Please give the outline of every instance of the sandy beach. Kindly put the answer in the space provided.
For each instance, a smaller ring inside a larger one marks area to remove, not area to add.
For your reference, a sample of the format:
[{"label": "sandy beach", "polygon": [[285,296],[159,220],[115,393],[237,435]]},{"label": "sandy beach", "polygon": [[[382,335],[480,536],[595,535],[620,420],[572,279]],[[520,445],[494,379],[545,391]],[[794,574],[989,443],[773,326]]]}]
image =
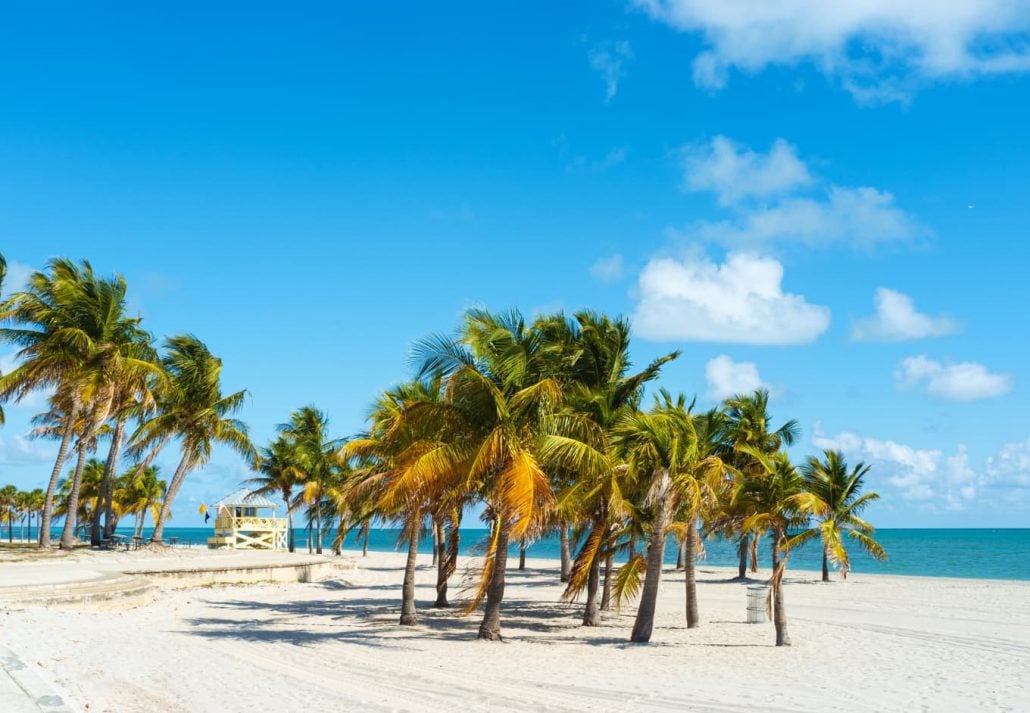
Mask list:
[{"label": "sandy beach", "polygon": [[[372,552],[367,558],[355,557],[358,568],[322,582],[213,587],[160,593],[152,603],[123,611],[20,610],[0,612],[0,641],[61,692],[67,704],[85,711],[295,711],[594,710],[942,711],[1027,710],[1030,657],[1030,582],[854,575],[847,582],[819,583],[811,573],[793,573],[786,591],[794,647],[775,649],[772,625],[746,625],[744,587],[729,581],[730,571],[701,566],[699,573],[702,626],[694,631],[684,628],[682,574],[668,571],[663,581],[656,631],[650,646],[627,643],[634,608],[608,613],[601,628],[579,626],[580,607],[558,604],[557,562],[530,559],[526,572],[511,569],[505,603],[505,643],[476,641],[477,617],[430,609],[435,571],[426,555],[419,569],[420,626],[397,626],[402,555]],[[67,566],[96,567],[88,555]],[[119,566],[131,566],[132,554],[118,555]],[[191,560],[208,560],[204,551],[193,551]]]}]

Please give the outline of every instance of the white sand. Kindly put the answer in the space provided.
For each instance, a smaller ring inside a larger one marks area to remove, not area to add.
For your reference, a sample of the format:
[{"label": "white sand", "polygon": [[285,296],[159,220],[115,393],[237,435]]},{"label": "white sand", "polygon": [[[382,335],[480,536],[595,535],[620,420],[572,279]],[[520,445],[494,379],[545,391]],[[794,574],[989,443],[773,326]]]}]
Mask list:
[{"label": "white sand", "polygon": [[511,571],[505,601],[504,644],[475,641],[478,619],[430,609],[435,573],[427,555],[420,567],[418,597],[423,623],[417,627],[397,626],[403,557],[375,552],[339,580],[320,583],[216,588],[162,593],[155,603],[128,611],[91,613],[39,610],[0,612],[0,640],[57,685],[69,699],[89,711],[480,711],[484,710],[905,711],[1030,710],[1030,583],[857,575],[845,583],[820,584],[808,573],[793,573],[786,594],[793,648],[775,649],[772,625],[745,625],[745,592],[741,585],[724,581],[730,572],[702,566],[699,571],[702,627],[685,629],[682,574],[668,572],[664,578],[656,630],[649,646],[627,644],[634,608],[608,614],[601,628],[579,627],[580,607],[556,604],[560,590],[554,562],[530,560],[528,572]]}]

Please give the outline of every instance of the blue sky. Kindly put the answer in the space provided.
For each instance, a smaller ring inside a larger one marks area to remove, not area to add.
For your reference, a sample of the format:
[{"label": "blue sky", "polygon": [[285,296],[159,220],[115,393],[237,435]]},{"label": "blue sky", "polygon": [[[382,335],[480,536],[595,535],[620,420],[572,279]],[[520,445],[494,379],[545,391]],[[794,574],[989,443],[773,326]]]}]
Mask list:
[{"label": "blue sky", "polygon": [[[1021,407],[1028,383],[1026,318],[1030,169],[1030,17],[1025,3],[990,0],[932,7],[864,0],[829,10],[813,0],[773,0],[759,16],[742,1],[645,0],[572,4],[468,3],[333,7],[326,3],[179,3],[172,9],[123,2],[87,8],[75,3],[3,9],[0,36],[0,248],[12,264],[10,288],[53,256],[88,257],[99,271],[124,273],[133,305],[156,335],[193,331],[224,359],[225,387],[252,393],[243,415],[259,443],[297,406],[312,402],[329,412],[336,435],[355,434],[376,390],[406,377],[408,345],[427,332],[449,330],[470,305],[538,311],[587,307],[634,316],[638,362],[679,347],[684,355],[667,369],[662,385],[709,399],[729,390],[769,385],[776,417],[797,417],[805,431],[797,455],[832,446],[875,465],[870,484],[885,497],[871,516],[881,526],[1025,526],[1030,519],[1030,423]],[[54,448],[23,438],[39,402],[7,406],[8,424],[0,432],[0,481],[43,486]],[[245,473],[238,458],[221,452],[184,486],[174,525],[197,523],[196,507],[233,489]]]}]

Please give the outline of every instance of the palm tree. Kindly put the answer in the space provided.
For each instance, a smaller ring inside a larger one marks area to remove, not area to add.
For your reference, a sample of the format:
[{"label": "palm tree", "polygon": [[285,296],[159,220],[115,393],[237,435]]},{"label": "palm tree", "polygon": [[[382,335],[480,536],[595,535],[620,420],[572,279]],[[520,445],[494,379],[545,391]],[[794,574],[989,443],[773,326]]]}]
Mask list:
[{"label": "palm tree", "polygon": [[746,511],[752,513],[742,522],[742,530],[757,537],[768,531],[772,539],[772,574],[770,580],[773,614],[777,646],[789,646],[791,642],[788,632],[783,592],[783,580],[791,548],[797,541],[791,534],[791,529],[803,527],[811,515],[826,511],[827,505],[811,493],[805,491],[803,478],[784,452],[777,452],[771,456],[756,449],[745,447],[763,471],[759,475],[740,480],[732,498],[735,502],[746,503]]},{"label": "palm tree", "polygon": [[13,525],[17,503],[18,491],[16,486],[9,484],[0,488],[0,522],[6,522],[8,525],[8,538],[9,542],[13,542]]},{"label": "palm tree", "polygon": [[503,599],[509,541],[533,537],[542,531],[554,498],[551,484],[538,459],[545,415],[561,403],[562,393],[558,380],[544,375],[541,338],[517,311],[497,315],[477,308],[468,312],[458,340],[441,337],[426,339],[417,346],[415,354],[420,379],[440,373],[445,380],[446,403],[422,405],[408,417],[451,424],[445,440],[429,449],[412,467],[411,479],[432,484],[430,490],[443,491],[442,483],[451,480],[463,498],[475,498],[485,504],[484,514],[491,522],[483,570],[468,607],[470,612],[486,600],[478,638],[500,641],[500,610]]},{"label": "palm tree", "polygon": [[628,374],[631,364],[629,355],[630,327],[628,320],[583,311],[575,314],[572,322],[559,315],[540,319],[534,327],[544,335],[545,355],[553,358],[547,369],[564,385],[565,405],[560,415],[551,420],[554,429],[545,443],[552,460],[547,463],[549,471],[565,474],[557,500],[559,512],[573,513],[585,523],[585,539],[574,564],[563,599],[572,600],[585,589],[587,594],[583,625],[595,626],[600,623],[598,594],[601,560],[611,556],[618,525],[627,513],[618,480],[624,472],[611,450],[610,433],[623,416],[637,409],[645,384],[657,378],[663,365],[676,358],[678,351],[656,359],[638,374]]},{"label": "palm tree", "polygon": [[829,563],[837,564],[845,580],[850,569],[850,562],[844,539],[845,533],[857,542],[875,559],[886,559],[886,551],[873,537],[875,528],[860,517],[862,510],[880,496],[876,493],[861,494],[864,477],[871,467],[861,462],[849,470],[846,458],[838,451],[825,449],[822,460],[810,456],[802,469],[806,490],[827,505],[826,511],[816,512],[816,524],[807,533],[795,538],[792,547],[815,537],[821,538],[823,547],[822,568],[822,581],[829,582]]},{"label": "palm tree", "polygon": [[143,469],[133,468],[122,476],[126,481],[123,502],[124,512],[135,514],[136,520],[133,530],[133,534],[138,537],[142,537],[147,514],[156,522],[160,514],[160,510],[167,488],[167,483],[158,477],[159,470],[158,466],[149,466]]},{"label": "palm tree", "polygon": [[305,474],[298,464],[298,457],[296,443],[280,433],[267,447],[260,449],[256,465],[260,475],[247,481],[249,485],[256,487],[255,493],[265,494],[275,492],[281,496],[285,505],[288,522],[288,552],[295,552],[295,540],[293,518],[294,504],[293,489],[299,485],[303,487]]},{"label": "palm tree", "polygon": [[624,454],[629,475],[642,485],[645,494],[641,510],[646,517],[650,532],[644,575],[637,615],[631,635],[631,642],[647,643],[651,637],[664,556],[666,537],[675,513],[682,505],[692,518],[698,512],[704,489],[703,483],[721,477],[722,463],[718,458],[705,454],[701,449],[694,419],[683,395],[674,398],[662,390],[650,412],[627,414],[615,429],[613,441]]},{"label": "palm tree", "polygon": [[294,465],[302,475],[299,479],[304,481],[302,496],[303,501],[313,505],[313,519],[316,529],[316,552],[322,554],[322,534],[323,510],[327,486],[333,478],[334,471],[339,469],[341,462],[337,455],[342,443],[339,439],[331,439],[328,435],[328,416],[311,405],[300,408],[292,413],[289,422],[279,425],[278,430],[293,447]]},{"label": "palm tree", "polygon": [[[724,406],[728,421],[725,433],[726,443],[722,454],[723,460],[732,466],[738,480],[743,480],[761,473],[762,469],[750,452],[755,451],[769,456],[783,447],[792,445],[798,436],[799,426],[795,420],[788,421],[775,430],[770,430],[771,416],[768,409],[769,393],[767,389],[757,389],[752,394],[738,395],[726,400]],[[732,503],[726,502],[727,510],[723,529],[729,531],[736,529],[740,534],[738,579],[746,578],[748,553],[752,553],[752,572],[757,570],[754,552],[757,545],[757,539],[752,544],[751,535],[740,526],[752,513],[746,510],[736,512],[729,508]],[[746,508],[748,502],[740,501],[734,506]]]},{"label": "palm tree", "polygon": [[248,437],[246,425],[230,416],[241,408],[246,395],[245,389],[226,396],[221,393],[221,360],[216,357],[193,335],[181,335],[167,339],[166,352],[162,359],[169,383],[161,400],[158,413],[139,427],[131,440],[134,452],[142,452],[157,446],[174,435],[181,439],[181,457],[168,489],[151,538],[154,543],[162,543],[164,527],[169,517],[174,500],[185,479],[192,470],[207,463],[215,444],[225,445],[239,453],[251,463],[257,455]]}]

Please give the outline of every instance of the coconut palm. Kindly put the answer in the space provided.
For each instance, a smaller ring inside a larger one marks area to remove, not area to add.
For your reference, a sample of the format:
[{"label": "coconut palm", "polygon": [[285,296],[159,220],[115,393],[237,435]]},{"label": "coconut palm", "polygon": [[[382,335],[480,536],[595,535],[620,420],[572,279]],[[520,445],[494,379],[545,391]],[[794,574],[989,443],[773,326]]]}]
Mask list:
[{"label": "coconut palm", "polygon": [[245,389],[225,396],[221,392],[221,360],[214,356],[202,342],[190,334],[168,338],[162,362],[167,374],[168,384],[160,400],[158,412],[138,428],[131,441],[135,453],[150,450],[171,437],[178,437],[181,442],[181,458],[171,481],[153,532],[152,542],[162,543],[164,527],[169,517],[175,498],[185,479],[192,470],[207,463],[216,444],[228,446],[250,462],[254,460],[256,453],[248,437],[246,425],[230,416],[241,408],[246,395]]},{"label": "coconut palm", "polygon": [[18,497],[18,490],[16,486],[9,484],[0,488],[0,522],[6,522],[8,526],[8,538],[9,542],[13,542],[13,523],[14,523]]},{"label": "coconut palm", "polygon": [[343,463],[337,455],[342,444],[342,440],[330,438],[328,434],[328,416],[310,404],[294,411],[289,421],[278,427],[279,432],[292,445],[294,465],[301,475],[299,479],[304,482],[301,500],[312,506],[311,518],[316,526],[316,552],[322,554],[322,534],[323,512],[327,487]]},{"label": "coconut palm", "polygon": [[[694,515],[699,511],[707,482],[718,480],[722,473],[722,462],[717,458],[707,454],[700,447],[695,421],[683,395],[674,397],[662,390],[651,411],[627,414],[613,432],[613,442],[624,454],[630,479],[638,483],[644,494],[641,511],[650,532],[639,605],[630,641],[647,643],[652,635],[657,598],[663,565],[666,537],[676,512],[682,508]],[[627,573],[637,572],[642,560],[638,559],[627,565]],[[637,587],[629,583],[631,577],[628,573],[621,588],[624,593]]]},{"label": "coconut palm", "polygon": [[[722,454],[723,460],[733,467],[739,481],[761,474],[762,468],[750,453],[754,451],[768,455],[775,453],[781,448],[792,445],[799,434],[799,426],[795,420],[789,420],[775,430],[770,430],[772,418],[768,410],[769,392],[765,389],[758,389],[750,394],[737,395],[726,400],[724,406],[728,423],[725,432],[726,442]],[[739,555],[738,579],[746,579],[748,554],[752,554],[752,572],[757,570],[755,555],[757,543],[742,527],[743,521],[753,513],[746,510],[749,502],[728,500],[725,505],[725,516],[722,521],[724,534],[730,535],[734,530],[740,535],[738,551]],[[733,507],[746,509],[736,512]]]},{"label": "coconut palm", "polygon": [[734,502],[746,504],[745,511],[751,513],[742,523],[743,532],[758,537],[767,532],[771,537],[772,574],[770,580],[773,615],[777,646],[789,646],[791,642],[788,632],[783,590],[784,576],[791,548],[797,541],[790,531],[804,526],[812,515],[827,512],[828,506],[814,494],[806,491],[804,479],[783,451],[770,455],[746,446],[746,451],[761,468],[761,473],[740,480],[733,494]]},{"label": "coconut palm", "polygon": [[265,447],[260,449],[256,465],[259,475],[247,481],[247,484],[255,488],[254,493],[265,494],[275,492],[281,496],[285,505],[288,524],[288,552],[295,552],[295,540],[293,520],[294,504],[294,488],[299,486],[303,487],[305,474],[299,465],[296,444],[284,435],[280,434]]},{"label": "coconut palm", "polygon": [[155,523],[160,515],[161,505],[167,490],[167,483],[159,478],[159,468],[155,466],[149,466],[141,470],[134,467],[121,476],[125,482],[123,495],[121,500],[124,513],[134,514],[136,518],[132,534],[141,538],[148,513]]},{"label": "coconut palm", "polygon": [[873,537],[875,528],[860,517],[861,512],[872,502],[879,499],[879,494],[873,492],[862,494],[863,480],[871,467],[861,462],[850,469],[844,456],[837,450],[824,450],[822,460],[816,457],[809,457],[802,469],[806,490],[814,495],[827,506],[826,511],[815,512],[815,524],[811,529],[795,538],[791,546],[796,546],[808,540],[817,537],[821,539],[823,548],[822,565],[822,581],[829,581],[829,564],[836,564],[845,580],[850,569],[850,561],[845,543],[845,534],[856,542],[868,553],[876,559],[886,559],[886,551]]},{"label": "coconut palm", "polygon": [[442,336],[425,340],[417,346],[415,355],[420,378],[440,373],[445,380],[446,403],[419,406],[409,417],[451,424],[445,441],[434,446],[412,466],[411,478],[429,484],[429,490],[443,491],[440,483],[457,479],[454,485],[463,497],[477,499],[485,505],[484,514],[491,524],[482,572],[467,611],[475,609],[485,600],[484,614],[479,631],[479,639],[501,640],[500,617],[509,542],[537,536],[542,531],[554,499],[551,484],[538,459],[543,430],[543,418],[560,403],[563,394],[557,380],[545,375],[541,336],[531,329],[517,310],[500,315],[481,310],[469,310],[457,341]]}]

